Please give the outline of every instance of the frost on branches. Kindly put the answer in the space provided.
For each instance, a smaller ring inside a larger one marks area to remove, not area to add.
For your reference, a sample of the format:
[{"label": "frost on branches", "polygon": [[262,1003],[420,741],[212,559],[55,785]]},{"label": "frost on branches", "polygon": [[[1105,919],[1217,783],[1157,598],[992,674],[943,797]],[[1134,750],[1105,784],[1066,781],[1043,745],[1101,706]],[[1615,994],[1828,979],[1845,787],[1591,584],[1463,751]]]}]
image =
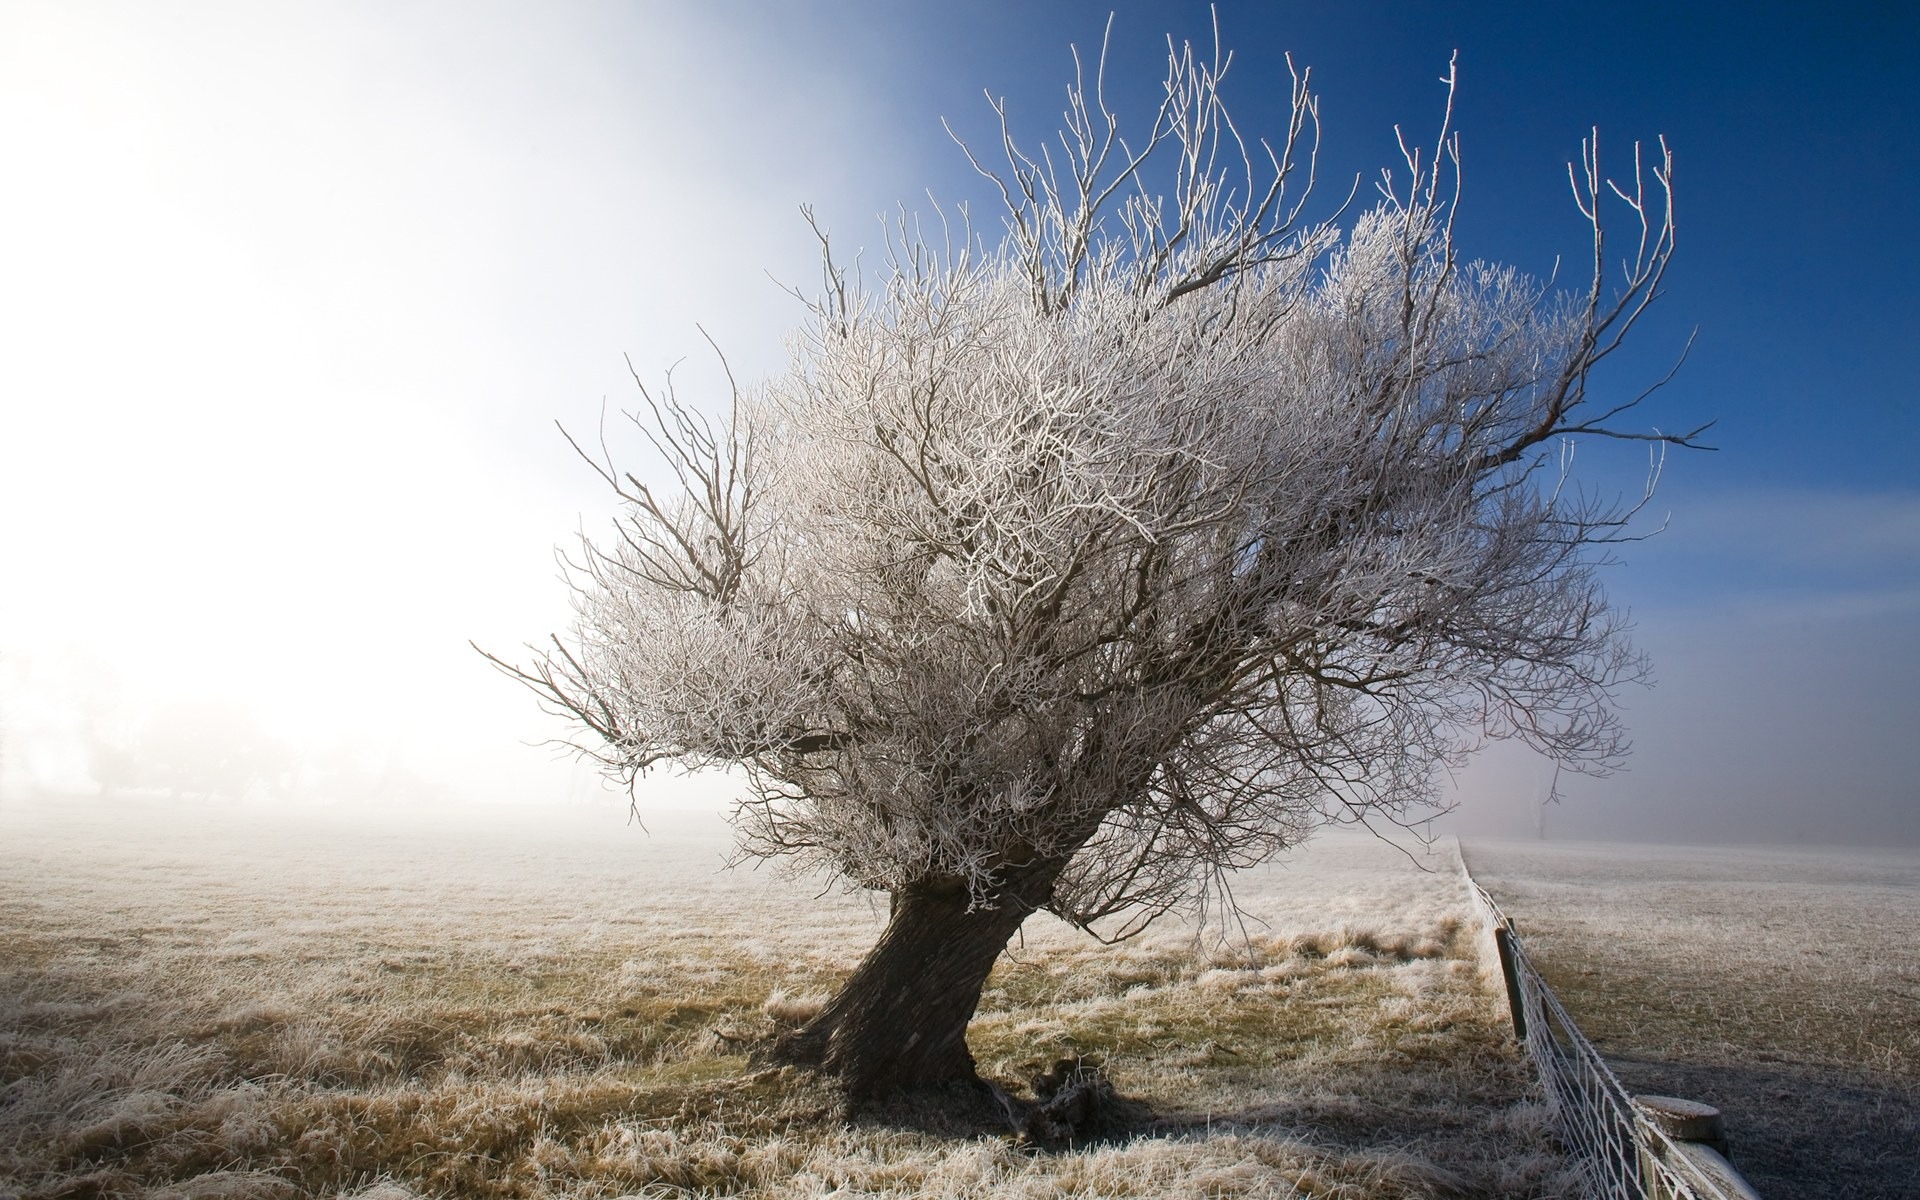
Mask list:
[{"label": "frost on branches", "polygon": [[[974,1076],[963,1033],[993,961],[1025,915],[1042,908],[1109,938],[1215,896],[1223,872],[1270,857],[1328,820],[1416,817],[1434,800],[1439,772],[1491,737],[1516,737],[1567,766],[1603,771],[1624,749],[1609,692],[1643,671],[1591,569],[1637,506],[1596,504],[1564,490],[1563,447],[1582,434],[1690,445],[1696,434],[1639,433],[1614,425],[1642,396],[1596,403],[1588,379],[1657,295],[1674,245],[1668,153],[1614,187],[1589,141],[1571,181],[1593,238],[1590,286],[1569,296],[1507,267],[1459,261],[1452,235],[1459,167],[1450,130],[1381,177],[1378,202],[1341,225],[1303,221],[1318,121],[1306,75],[1295,75],[1291,123],[1274,144],[1243,139],[1216,94],[1225,63],[1171,51],[1165,101],[1143,139],[1124,140],[1097,87],[1072,86],[1066,130],[1045,155],[1022,152],[1001,117],[1004,166],[982,169],[1005,199],[998,241],[963,222],[935,243],[904,222],[878,279],[850,278],[821,237],[826,281],[780,378],[734,394],[726,420],[712,421],[665,389],[634,417],[680,485],[660,492],[590,456],[623,503],[616,536],[578,548],[574,629],[510,671],[583,728],[582,746],[626,780],[661,762],[740,765],[752,788],[736,814],[747,854],[790,857],[893,897],[889,929],[837,998],[768,1056],[824,1069],[859,1093]],[[1627,218],[1626,262],[1602,231],[1606,205]]]}]

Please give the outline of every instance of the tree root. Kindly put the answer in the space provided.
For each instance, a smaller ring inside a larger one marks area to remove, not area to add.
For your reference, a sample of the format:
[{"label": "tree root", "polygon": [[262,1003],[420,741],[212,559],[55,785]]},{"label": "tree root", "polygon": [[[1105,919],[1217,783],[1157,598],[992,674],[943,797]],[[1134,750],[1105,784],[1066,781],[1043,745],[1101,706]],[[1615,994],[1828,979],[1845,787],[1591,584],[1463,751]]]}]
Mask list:
[{"label": "tree root", "polygon": [[1020,1101],[993,1083],[986,1083],[1006,1114],[1019,1142],[1046,1149],[1061,1149],[1123,1139],[1144,1124],[1150,1115],[1144,1106],[1119,1095],[1099,1064],[1082,1059],[1062,1059],[1030,1082],[1037,1101]]}]

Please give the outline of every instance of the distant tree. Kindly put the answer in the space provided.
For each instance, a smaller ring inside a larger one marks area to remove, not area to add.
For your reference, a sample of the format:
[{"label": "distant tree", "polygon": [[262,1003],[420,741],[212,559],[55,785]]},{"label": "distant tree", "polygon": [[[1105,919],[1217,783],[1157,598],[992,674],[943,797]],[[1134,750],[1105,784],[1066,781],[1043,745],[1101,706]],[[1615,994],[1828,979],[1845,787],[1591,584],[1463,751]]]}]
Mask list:
[{"label": "distant tree", "polygon": [[[1571,180],[1593,240],[1590,285],[1566,296],[1508,267],[1459,261],[1453,239],[1458,143],[1449,128],[1380,180],[1380,201],[1345,228],[1301,220],[1318,138],[1317,102],[1296,73],[1289,125],[1275,144],[1246,142],[1217,95],[1224,64],[1170,44],[1165,99],[1143,139],[1124,141],[1100,91],[1075,79],[1061,138],[1037,154],[1021,151],[1000,112],[1005,167],[977,166],[1005,200],[1005,232],[991,245],[969,224],[934,242],[903,221],[871,289],[837,265],[822,233],[825,285],[783,376],[734,396],[722,422],[644,384],[637,423],[677,482],[665,491],[586,454],[622,503],[616,536],[572,557],[577,622],[522,665],[493,661],[579,725],[581,747],[628,784],[656,763],[739,765],[749,784],[735,816],[747,854],[790,857],[892,898],[887,929],[825,1009],[766,1053],[835,1076],[853,1096],[976,1077],[964,1034],[991,966],[1026,917],[1043,909],[1105,937],[1126,937],[1166,911],[1220,898],[1224,874],[1294,845],[1325,821],[1424,813],[1441,770],[1492,737],[1516,737],[1570,768],[1604,771],[1624,749],[1609,691],[1643,672],[1591,569],[1638,505],[1593,502],[1564,487],[1567,440],[1581,435],[1689,445],[1697,435],[1622,430],[1615,421],[1646,397],[1594,402],[1589,380],[1658,294],[1674,246],[1668,154],[1620,188],[1604,180],[1591,142]],[[1600,209],[1607,192],[1631,215],[1624,274],[1612,276]]]}]

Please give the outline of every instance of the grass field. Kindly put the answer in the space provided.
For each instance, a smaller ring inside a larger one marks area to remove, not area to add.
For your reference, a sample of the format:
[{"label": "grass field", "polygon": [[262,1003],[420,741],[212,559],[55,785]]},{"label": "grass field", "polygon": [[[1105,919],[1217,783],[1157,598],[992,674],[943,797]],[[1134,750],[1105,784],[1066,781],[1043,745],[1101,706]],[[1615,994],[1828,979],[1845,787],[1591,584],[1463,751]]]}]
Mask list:
[{"label": "grass field", "polygon": [[1237,890],[1255,920],[1229,934],[1170,927],[1114,949],[1037,921],[996,970],[969,1038],[985,1073],[1017,1085],[1060,1056],[1099,1062],[1141,1115],[1130,1137],[1044,1154],[1003,1137],[947,1127],[933,1110],[842,1119],[825,1093],[794,1073],[753,1071],[742,1049],[815,1006],[874,938],[882,917],[872,902],[768,871],[720,870],[726,829],[711,814],[659,813],[644,833],[608,810],[568,810],[500,824],[373,828],[350,818],[278,820],[169,803],[103,805],[96,801],[0,810],[0,1193],[22,1197],[436,1196],[1555,1196],[1569,1189],[1477,949],[1450,856],[1416,860],[1363,836],[1331,835],[1287,864],[1242,876]]},{"label": "grass field", "polygon": [[1536,962],[1578,1022],[1633,1092],[1684,1096],[1715,1104],[1726,1113],[1733,1161],[1768,1200],[1914,1200],[1920,1188],[1920,852],[1674,847],[1471,840],[1464,850],[1475,875],[1513,917]]}]

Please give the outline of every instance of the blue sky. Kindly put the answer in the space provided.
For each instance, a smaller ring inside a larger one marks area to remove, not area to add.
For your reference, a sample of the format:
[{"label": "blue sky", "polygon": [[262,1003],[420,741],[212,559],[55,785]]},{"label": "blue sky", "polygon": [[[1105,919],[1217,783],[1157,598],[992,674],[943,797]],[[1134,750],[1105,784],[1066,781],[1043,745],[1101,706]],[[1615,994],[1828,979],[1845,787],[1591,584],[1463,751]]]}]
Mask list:
[{"label": "blue sky", "polygon": [[[1356,173],[1368,178],[1392,160],[1394,125],[1424,137],[1436,123],[1448,56],[1459,51],[1458,120],[1467,175],[1461,240],[1467,252],[1546,273],[1557,255],[1583,254],[1581,220],[1569,202],[1564,167],[1589,129],[1598,126],[1607,163],[1624,170],[1631,144],[1666,135],[1678,154],[1682,254],[1658,322],[1638,339],[1636,364],[1659,369],[1694,325],[1702,335],[1687,372],[1658,410],[1670,422],[1717,418],[1721,460],[1678,464],[1677,475],[1725,486],[1900,486],[1910,484],[1920,417],[1912,375],[1897,348],[1920,340],[1911,244],[1903,235],[1920,171],[1920,103],[1910,77],[1920,46],[1920,14],[1903,5],[1446,5],[1358,3],[1219,5],[1220,26],[1238,64],[1229,92],[1239,121],[1251,129],[1275,129],[1284,115],[1284,52],[1312,70],[1324,104],[1323,198],[1337,200]],[[1058,112],[1065,43],[1097,43],[1109,5],[1048,5],[942,6],[937,20],[908,6],[801,6],[787,21],[838,24],[871,55],[899,59],[895,97],[902,122],[932,128],[942,114],[983,131],[982,87],[1007,97],[1036,133]],[[1161,33],[1209,41],[1212,8],[1204,3],[1117,6],[1115,76],[1128,82],[1135,107],[1151,101]],[[899,186],[979,194],[937,139],[928,142]]]},{"label": "blue sky", "polygon": [[[481,669],[465,639],[506,647],[565,622],[551,547],[608,510],[550,425],[584,427],[631,392],[621,354],[653,377],[680,358],[689,389],[715,385],[696,321],[750,374],[774,369],[797,311],[771,280],[810,284],[813,252],[797,206],[812,203],[843,245],[877,241],[876,213],[988,198],[939,126],[990,134],[982,90],[1007,97],[1017,128],[1038,140],[1055,126],[1075,44],[1094,52],[1108,4],[659,3],[147,4],[15,2],[0,12],[0,144],[13,180],[0,201],[0,484],[0,647],[17,663],[95,660],[149,701],[208,696],[244,706],[289,740],[358,739],[469,795],[541,800],[579,787],[574,775],[520,744],[546,732],[527,699]],[[1624,171],[1632,143],[1666,135],[1676,155],[1680,245],[1667,295],[1603,383],[1626,392],[1660,377],[1697,328],[1689,362],[1643,414],[1666,429],[1714,420],[1717,452],[1674,455],[1654,508],[1672,520],[1608,576],[1655,658],[1660,686],[1624,697],[1640,750],[1628,774],[1574,784],[1548,819],[1555,832],[1661,838],[1859,840],[1920,838],[1911,732],[1920,722],[1909,678],[1920,661],[1920,507],[1914,232],[1920,19],[1905,5],[1226,4],[1218,21],[1236,64],[1225,91],[1243,129],[1275,129],[1286,101],[1284,53],[1311,70],[1323,107],[1321,213],[1393,158],[1393,126],[1429,138],[1445,100],[1438,78],[1458,50],[1464,251],[1543,274],[1586,253],[1564,166],[1597,125],[1607,165]],[[1206,4],[1118,4],[1108,85],[1123,118],[1143,119],[1158,84],[1165,37],[1211,39]],[[1540,765],[1499,751],[1457,781],[1465,829],[1531,830]],[[1593,445],[1580,458],[1596,487],[1636,487],[1641,452]]]}]

